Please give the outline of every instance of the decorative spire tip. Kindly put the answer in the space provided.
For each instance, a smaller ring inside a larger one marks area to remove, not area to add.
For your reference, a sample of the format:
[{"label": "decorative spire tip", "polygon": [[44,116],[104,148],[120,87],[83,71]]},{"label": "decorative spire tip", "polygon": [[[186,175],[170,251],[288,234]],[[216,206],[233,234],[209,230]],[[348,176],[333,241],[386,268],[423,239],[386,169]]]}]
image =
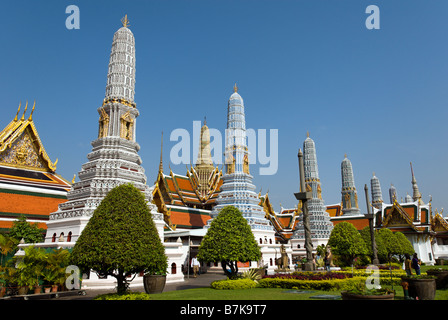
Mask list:
[{"label": "decorative spire tip", "polygon": [[235,83],[233,88],[235,93],[239,92],[238,91],[238,87],[236,83]]},{"label": "decorative spire tip", "polygon": [[121,19],[121,20],[123,27],[127,27],[125,28],[129,27],[130,23],[129,25],[129,21],[127,17],[127,13],[124,18]]}]

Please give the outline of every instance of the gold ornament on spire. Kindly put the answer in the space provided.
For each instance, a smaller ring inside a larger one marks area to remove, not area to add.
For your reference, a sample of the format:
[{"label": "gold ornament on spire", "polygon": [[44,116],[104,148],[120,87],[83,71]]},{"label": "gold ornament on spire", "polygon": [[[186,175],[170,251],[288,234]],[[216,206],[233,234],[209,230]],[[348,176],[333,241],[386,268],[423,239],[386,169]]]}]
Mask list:
[{"label": "gold ornament on spire", "polygon": [[235,83],[233,88],[235,93],[239,92],[238,91],[238,87],[236,83]]},{"label": "gold ornament on spire", "polygon": [[127,17],[127,13],[124,18],[121,19],[121,21],[123,25],[123,27],[127,27],[126,28],[130,25],[129,22],[128,18]]}]

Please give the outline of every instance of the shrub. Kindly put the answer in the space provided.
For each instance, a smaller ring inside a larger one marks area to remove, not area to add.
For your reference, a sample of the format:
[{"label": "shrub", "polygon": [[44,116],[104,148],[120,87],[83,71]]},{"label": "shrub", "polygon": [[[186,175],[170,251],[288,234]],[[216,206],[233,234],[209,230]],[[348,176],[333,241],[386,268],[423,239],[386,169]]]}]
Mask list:
[{"label": "shrub", "polygon": [[150,295],[145,293],[136,292],[136,293],[121,294],[113,293],[106,294],[100,295],[94,298],[94,300],[150,300]]},{"label": "shrub", "polygon": [[220,212],[216,218],[214,218],[209,228],[200,245],[198,255],[198,260],[206,262],[213,262],[220,261],[224,272],[228,278],[237,278],[238,270],[238,262],[258,261],[261,255],[261,252],[257,242],[247,221],[239,210],[232,206],[226,206]]},{"label": "shrub", "polygon": [[167,266],[167,259],[165,251],[143,193],[130,183],[117,186],[109,191],[94,212],[73,248],[71,256],[72,264],[76,265],[82,269],[91,269],[102,275],[109,275],[117,278],[117,293],[126,293],[128,276],[144,271],[152,274],[166,272]]},{"label": "shrub", "polygon": [[325,280],[303,280],[288,278],[264,278],[259,281],[259,286],[263,288],[282,288],[289,289],[312,290],[321,290],[325,291],[338,290],[348,290],[355,287],[357,283],[361,282],[365,282],[365,278],[361,277],[356,277],[352,278],[341,279]]},{"label": "shrub", "polygon": [[257,283],[254,281],[247,278],[243,278],[245,279],[228,280],[230,279],[224,280],[213,281],[210,286],[214,289],[223,290],[247,289],[249,289],[257,287]]}]

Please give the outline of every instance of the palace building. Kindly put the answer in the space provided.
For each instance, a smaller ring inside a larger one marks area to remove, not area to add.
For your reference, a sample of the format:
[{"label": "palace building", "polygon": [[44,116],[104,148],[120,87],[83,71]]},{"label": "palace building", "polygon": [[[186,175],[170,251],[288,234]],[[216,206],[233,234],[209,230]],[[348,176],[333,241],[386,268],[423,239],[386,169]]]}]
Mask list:
[{"label": "palace building", "polygon": [[14,118],[0,133],[0,231],[7,232],[18,217],[25,216],[28,222],[38,223],[38,227],[46,229],[50,213],[56,210],[58,205],[67,201],[67,194],[71,186],[69,182],[56,173],[57,160],[53,163],[46,152],[33,120],[34,104],[29,116],[25,116],[28,106],[27,102],[20,118],[21,103]]}]

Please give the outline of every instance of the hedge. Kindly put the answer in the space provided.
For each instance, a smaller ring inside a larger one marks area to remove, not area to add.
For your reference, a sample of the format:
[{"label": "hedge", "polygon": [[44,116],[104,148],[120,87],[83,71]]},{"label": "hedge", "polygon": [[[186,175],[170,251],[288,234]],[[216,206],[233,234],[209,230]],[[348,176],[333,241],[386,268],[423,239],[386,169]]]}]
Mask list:
[{"label": "hedge", "polygon": [[300,280],[296,279],[276,278],[264,278],[260,280],[258,286],[264,288],[283,288],[287,289],[320,290],[326,291],[337,290],[349,290],[356,287],[360,282],[365,283],[365,277],[354,277],[352,278],[341,279],[327,280]]},{"label": "hedge", "polygon": [[122,295],[115,293],[102,294],[94,298],[94,300],[150,300],[150,295],[145,293],[142,293],[136,292],[134,293],[122,294]]},{"label": "hedge", "polygon": [[[357,276],[352,278],[328,280],[304,280],[281,278],[264,278],[260,280],[258,286],[264,288],[280,288],[289,289],[312,290],[319,290],[328,291],[337,290],[341,291],[354,289],[361,285],[365,284],[367,277]],[[401,285],[401,278],[393,277],[394,278],[380,277],[380,285]]]},{"label": "hedge", "polygon": [[214,281],[211,283],[211,287],[215,289],[222,290],[226,290],[245,289],[249,289],[257,287],[257,282],[254,281],[249,279],[240,279],[232,280],[226,279],[228,280],[220,280]]}]

